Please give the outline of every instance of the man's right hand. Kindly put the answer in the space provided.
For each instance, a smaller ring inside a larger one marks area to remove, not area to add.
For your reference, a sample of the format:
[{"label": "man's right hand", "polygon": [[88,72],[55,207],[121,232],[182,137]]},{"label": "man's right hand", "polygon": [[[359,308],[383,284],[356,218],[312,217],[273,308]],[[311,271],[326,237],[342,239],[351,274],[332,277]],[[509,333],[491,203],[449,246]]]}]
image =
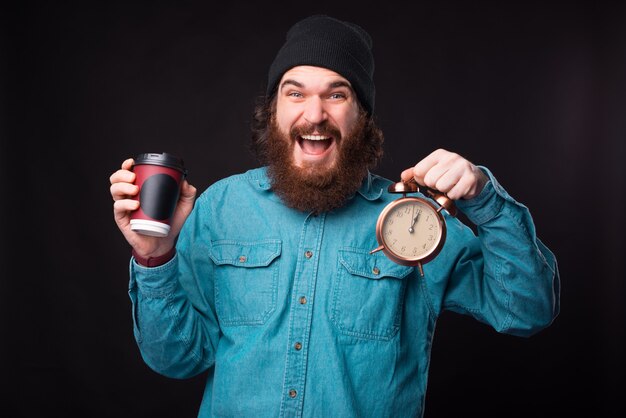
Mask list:
[{"label": "man's right hand", "polygon": [[140,207],[139,201],[132,199],[139,193],[139,187],[134,184],[135,174],[131,169],[134,163],[134,159],[127,159],[122,163],[121,168],[110,176],[110,192],[114,202],[113,208],[115,221],[126,239],[138,255],[145,257],[157,257],[165,254],[173,248],[177,237],[186,219],[193,208],[197,190],[185,180],[181,183],[181,189],[178,203],[171,219],[169,236],[165,237],[154,237],[139,234],[132,230],[130,224],[131,213]]}]

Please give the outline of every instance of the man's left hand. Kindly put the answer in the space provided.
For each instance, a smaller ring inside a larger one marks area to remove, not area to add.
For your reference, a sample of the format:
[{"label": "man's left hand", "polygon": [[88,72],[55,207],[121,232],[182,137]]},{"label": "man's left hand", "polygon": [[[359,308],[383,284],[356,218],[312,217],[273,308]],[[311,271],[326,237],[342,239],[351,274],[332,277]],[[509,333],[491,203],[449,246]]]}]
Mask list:
[{"label": "man's left hand", "polygon": [[444,193],[452,200],[465,199],[470,199],[478,195],[482,190],[489,179],[482,170],[458,154],[442,149],[438,149],[419,162],[414,167],[404,170],[401,175],[402,181],[409,181],[412,177],[416,180],[418,184],[432,188]]}]

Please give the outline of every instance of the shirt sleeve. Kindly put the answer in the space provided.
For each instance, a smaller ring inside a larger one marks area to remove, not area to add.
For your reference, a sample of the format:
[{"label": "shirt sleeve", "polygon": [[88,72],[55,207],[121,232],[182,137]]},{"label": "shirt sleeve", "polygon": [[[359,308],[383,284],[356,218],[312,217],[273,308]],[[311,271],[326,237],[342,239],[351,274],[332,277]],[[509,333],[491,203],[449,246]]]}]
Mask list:
[{"label": "shirt sleeve", "polygon": [[134,335],[142,356],[147,365],[156,372],[169,377],[178,378],[188,378],[203,372],[215,363],[215,352],[219,337],[219,330],[212,293],[213,291],[211,265],[207,260],[206,244],[195,231],[200,227],[197,206],[188,219],[178,239],[176,256],[168,262],[160,266],[151,268],[142,266],[132,258],[130,264],[130,274],[129,295],[131,300],[134,325]]},{"label": "shirt sleeve", "polygon": [[441,255],[433,262],[443,274],[426,281],[436,313],[446,310],[469,315],[493,327],[499,332],[522,336],[529,336],[550,325],[559,312],[559,298],[560,286],[556,256],[537,238],[533,220],[527,207],[516,201],[502,188],[489,170],[482,166],[481,168],[490,178],[481,193],[473,199],[456,201],[457,206],[476,227],[476,233],[456,219],[447,217],[448,237]]}]

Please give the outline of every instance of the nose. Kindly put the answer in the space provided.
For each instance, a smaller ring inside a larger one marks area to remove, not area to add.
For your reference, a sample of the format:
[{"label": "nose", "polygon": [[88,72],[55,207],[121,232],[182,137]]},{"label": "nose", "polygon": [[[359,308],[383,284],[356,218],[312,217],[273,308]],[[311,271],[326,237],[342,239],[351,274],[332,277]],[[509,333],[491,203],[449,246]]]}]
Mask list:
[{"label": "nose", "polygon": [[322,99],[318,96],[309,97],[306,103],[303,116],[306,121],[311,124],[316,125],[322,123],[327,117],[327,116]]}]

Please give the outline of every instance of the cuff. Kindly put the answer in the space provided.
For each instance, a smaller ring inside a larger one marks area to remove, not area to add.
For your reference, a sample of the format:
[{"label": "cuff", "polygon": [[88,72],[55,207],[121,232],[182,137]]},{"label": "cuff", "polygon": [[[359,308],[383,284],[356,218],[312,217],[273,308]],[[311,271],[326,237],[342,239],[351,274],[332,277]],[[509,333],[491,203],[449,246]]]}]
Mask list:
[{"label": "cuff", "polygon": [[172,247],[168,252],[160,256],[154,257],[143,257],[136,253],[136,252],[133,248],[132,255],[137,263],[145,267],[157,267],[162,265],[166,263],[172,259],[176,253],[175,247]]},{"label": "cuff", "polygon": [[486,167],[480,166],[478,167],[490,178],[479,195],[471,199],[467,200],[462,199],[455,201],[457,208],[463,212],[474,225],[481,225],[496,217],[500,212],[505,202],[507,201],[518,204],[502,187],[491,172]]}]

